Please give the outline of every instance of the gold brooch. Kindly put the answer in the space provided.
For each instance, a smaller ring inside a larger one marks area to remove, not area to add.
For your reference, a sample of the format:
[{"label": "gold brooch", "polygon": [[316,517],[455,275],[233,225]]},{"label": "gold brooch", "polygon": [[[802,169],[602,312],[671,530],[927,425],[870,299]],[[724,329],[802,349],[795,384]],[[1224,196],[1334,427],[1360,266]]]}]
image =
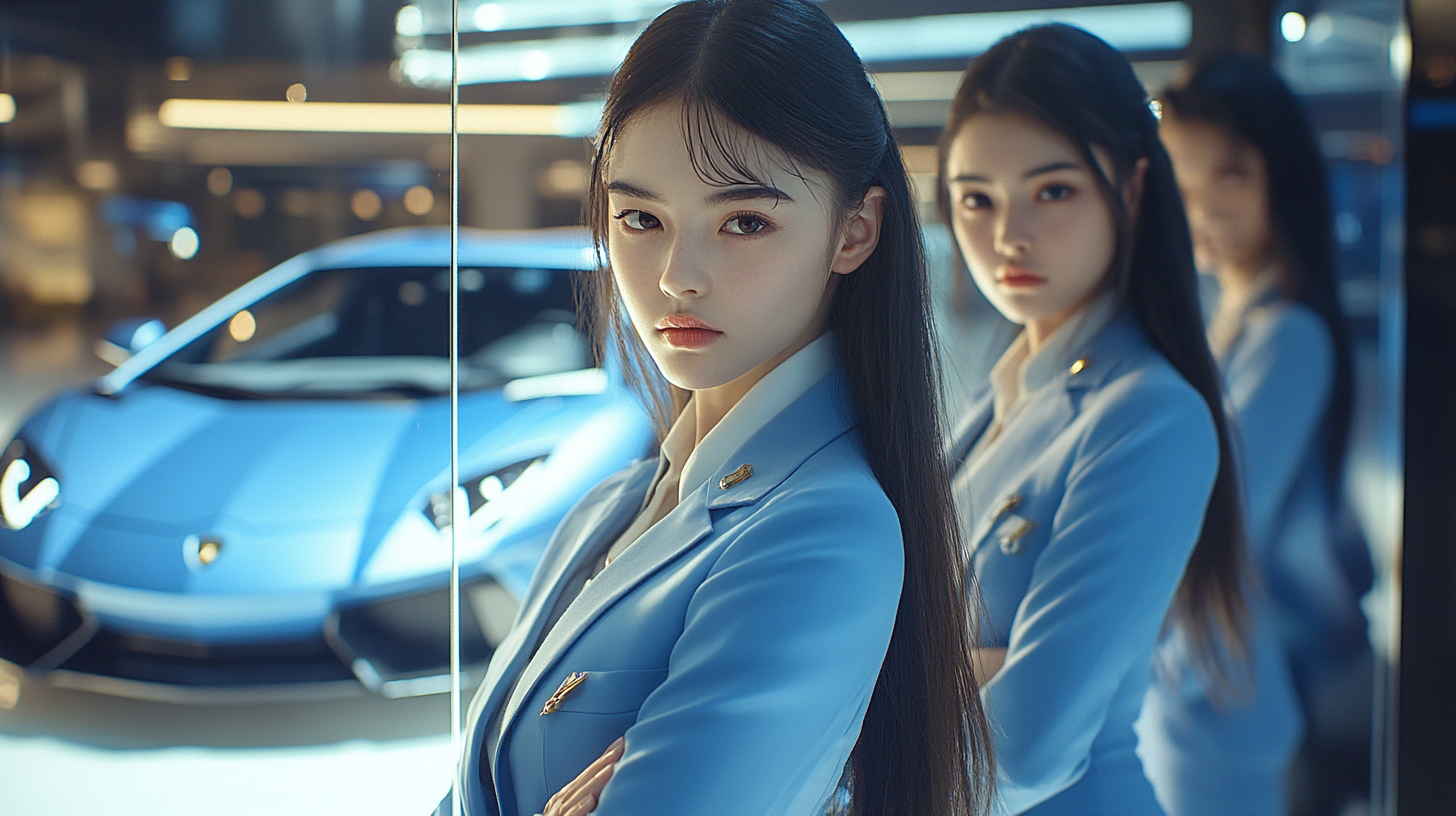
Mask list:
[{"label": "gold brooch", "polygon": [[548,699],[540,712],[540,717],[556,712],[566,697],[586,680],[589,674],[588,672],[574,672],[569,675]]},{"label": "gold brooch", "polygon": [[737,484],[741,483],[747,479],[753,474],[754,470],[752,464],[743,464],[720,480],[719,485],[720,489],[725,491]]},{"label": "gold brooch", "polygon": [[1001,504],[992,517],[993,521],[1018,508],[1023,498],[1018,494],[1012,494]]},{"label": "gold brooch", "polygon": [[1035,522],[1028,520],[1022,520],[1019,526],[1002,537],[1000,541],[1000,548],[1004,555],[1019,555],[1024,549],[1024,543],[1022,539],[1036,527]]}]

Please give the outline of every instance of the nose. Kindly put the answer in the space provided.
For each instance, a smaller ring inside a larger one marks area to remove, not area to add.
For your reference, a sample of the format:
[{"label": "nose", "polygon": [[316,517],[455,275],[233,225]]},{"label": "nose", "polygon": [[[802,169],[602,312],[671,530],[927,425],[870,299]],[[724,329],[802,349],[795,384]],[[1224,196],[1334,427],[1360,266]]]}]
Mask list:
[{"label": "nose", "polygon": [[1034,243],[1033,232],[1031,228],[1031,215],[1025,208],[1013,205],[1002,208],[995,228],[994,247],[997,253],[1006,258],[1013,260],[1023,259],[1031,250]]},{"label": "nose", "polygon": [[693,251],[692,241],[680,235],[672,244],[666,256],[659,280],[659,288],[666,296],[676,299],[700,298],[708,293],[708,278],[703,259],[698,253]]}]

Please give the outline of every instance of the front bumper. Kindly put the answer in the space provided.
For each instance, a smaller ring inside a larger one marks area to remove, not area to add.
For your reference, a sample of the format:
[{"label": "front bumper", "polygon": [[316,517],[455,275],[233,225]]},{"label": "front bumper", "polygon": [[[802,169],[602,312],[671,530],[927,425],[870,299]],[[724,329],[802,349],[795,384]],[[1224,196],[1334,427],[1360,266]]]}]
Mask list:
[{"label": "front bumper", "polygon": [[[368,691],[392,698],[445,692],[450,689],[448,588],[442,587],[347,604],[331,611],[321,632],[306,637],[255,642],[213,643],[129,632],[115,623],[99,623],[72,594],[0,573],[0,658],[24,668],[28,674],[52,684],[127,697],[182,703],[240,702],[344,696]],[[461,660],[464,684],[476,683],[515,615],[515,600],[492,578],[482,577],[464,583],[461,595]]]}]

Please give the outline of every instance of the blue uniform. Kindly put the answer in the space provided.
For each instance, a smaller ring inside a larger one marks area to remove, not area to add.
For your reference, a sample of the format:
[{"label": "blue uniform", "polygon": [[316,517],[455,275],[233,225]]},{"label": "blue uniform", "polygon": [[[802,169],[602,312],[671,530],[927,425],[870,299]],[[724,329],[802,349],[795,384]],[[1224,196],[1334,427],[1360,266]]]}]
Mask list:
[{"label": "blue uniform", "polygon": [[1321,432],[1334,378],[1333,345],[1326,327],[1312,311],[1269,290],[1242,309],[1237,334],[1219,356],[1239,453],[1251,561],[1259,576],[1246,590],[1252,615],[1250,668],[1216,701],[1197,671],[1184,632],[1174,630],[1160,649],[1158,661],[1166,680],[1151,687],[1139,729],[1145,763],[1162,802],[1173,816],[1278,816],[1286,811],[1286,772],[1303,732],[1303,720],[1286,649],[1303,637],[1337,628],[1363,630],[1357,601],[1332,549],[1334,513]]},{"label": "blue uniform", "polygon": [[[654,475],[654,462],[645,461],[605,481],[569,513],[555,534],[527,593],[513,631],[501,645],[471,706],[460,781],[466,812],[475,816],[531,816],[624,733],[627,748],[596,810],[598,816],[770,814],[817,814],[833,790],[857,737],[894,626],[903,574],[903,547],[897,515],[864,460],[853,427],[843,375],[835,370],[761,427],[716,474],[647,531],[583,589],[548,633],[544,625],[570,575],[600,555],[637,515]],[[500,735],[493,752],[483,744],[498,713]],[[724,479],[749,463],[753,474],[737,483]],[[587,677],[568,691],[568,678],[581,672]]]},{"label": "blue uniform", "polygon": [[[1217,435],[1205,401],[1149,343],[1134,318],[1124,311],[1086,341],[1069,346],[1057,377],[1026,395],[1027,402],[978,459],[960,466],[955,485],[983,606],[980,646],[1008,648],[1006,661],[982,691],[995,735],[1001,813],[1150,816],[1162,813],[1136,754],[1134,727],[1149,682],[1152,653],[1201,526],[1218,466]],[[974,402],[952,450],[962,460],[992,423],[993,394],[988,388]]]}]

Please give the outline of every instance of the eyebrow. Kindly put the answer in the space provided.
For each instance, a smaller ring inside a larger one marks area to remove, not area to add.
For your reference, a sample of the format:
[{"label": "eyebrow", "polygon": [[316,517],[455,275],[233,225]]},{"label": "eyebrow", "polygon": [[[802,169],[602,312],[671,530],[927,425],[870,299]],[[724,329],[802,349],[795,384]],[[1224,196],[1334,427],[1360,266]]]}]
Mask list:
[{"label": "eyebrow", "polygon": [[658,203],[663,202],[663,197],[651,191],[624,181],[612,181],[607,184],[607,190],[614,192],[618,192],[638,198]]},{"label": "eyebrow", "polygon": [[793,202],[793,198],[785,192],[769,185],[754,184],[752,185],[737,185],[720,190],[706,197],[707,204],[718,204],[739,201],[762,199]]},{"label": "eyebrow", "polygon": [[[1082,170],[1082,166],[1076,163],[1067,161],[1057,161],[1031,169],[1022,175],[1022,179],[1029,179],[1035,176],[1051,172],[1063,170]],[[984,176],[973,174],[963,174],[950,179],[955,182],[978,182],[989,183],[990,179]]]},{"label": "eyebrow", "polygon": [[[794,202],[793,198],[781,189],[767,185],[755,184],[729,186],[706,196],[706,203],[712,205],[730,202],[761,199],[773,199],[777,201]],[[664,201],[663,196],[647,189],[625,181],[612,181],[607,184],[608,191],[621,193],[660,204]]]}]

